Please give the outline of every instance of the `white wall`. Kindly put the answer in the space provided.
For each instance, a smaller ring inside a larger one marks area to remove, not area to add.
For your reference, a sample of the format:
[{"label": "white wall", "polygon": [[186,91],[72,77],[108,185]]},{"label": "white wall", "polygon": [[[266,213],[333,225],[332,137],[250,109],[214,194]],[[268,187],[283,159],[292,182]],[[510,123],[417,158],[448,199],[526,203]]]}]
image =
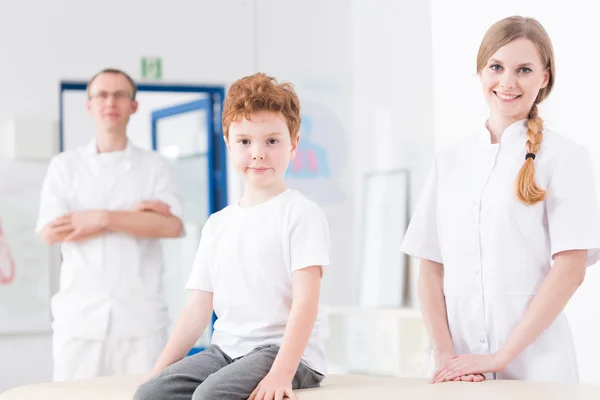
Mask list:
[{"label": "white wall", "polygon": [[117,0],[86,2],[71,0],[58,0],[50,2],[1,2],[0,7],[0,34],[4,59],[3,72],[0,77],[0,85],[3,89],[0,99],[0,109],[4,113],[26,116],[37,115],[55,119],[58,111],[58,83],[60,79],[86,80],[104,66],[113,66],[131,72],[134,78],[140,78],[141,56],[157,56],[163,57],[164,81],[176,83],[227,83],[253,71],[254,42],[252,33],[251,2],[244,0],[230,0],[217,2],[208,0],[175,0],[169,3],[153,0],[121,2]]},{"label": "white wall", "polygon": [[21,336],[7,336],[0,339],[0,353],[2,356],[0,360],[0,393],[9,388],[24,384],[35,382],[43,382],[51,380],[52,372],[51,343],[51,337],[48,333],[39,335]]},{"label": "white wall", "polygon": [[[430,16],[428,2],[419,1],[355,0],[353,4],[353,108],[352,121],[354,125],[355,139],[352,157],[355,168],[354,174],[356,207],[354,211],[358,227],[355,257],[362,260],[361,247],[364,233],[363,186],[366,174],[405,168],[410,170],[408,199],[410,211],[415,206],[433,156],[433,101]],[[411,264],[408,305],[417,306],[415,285],[416,269]],[[356,298],[360,285],[359,274],[356,274],[352,294]],[[371,265],[360,265],[361,269],[375,267]]]},{"label": "white wall", "polygon": [[[595,18],[598,14],[598,7],[596,3],[583,0],[575,0],[568,2],[533,0],[526,2],[515,0],[496,2],[492,8],[488,3],[475,0],[457,0],[450,2],[442,0],[431,0],[433,52],[433,71],[435,110],[435,148],[441,148],[471,134],[482,128],[487,115],[487,106],[483,98],[475,71],[478,46],[487,28],[496,21],[511,15],[533,16],[545,26],[553,42],[557,66],[557,80],[553,92],[540,108],[541,116],[546,120],[546,126],[586,145],[595,161],[600,157],[600,138],[594,117],[600,108],[600,99],[595,92],[595,67],[600,61],[600,54],[593,50],[597,44],[596,38],[600,36],[600,27]],[[600,352],[600,307],[600,272],[597,266],[589,269],[585,282],[568,305],[567,314],[572,324],[579,360],[581,380],[587,382],[600,382],[597,372],[597,359]],[[596,185],[600,186],[600,162],[596,161],[595,168],[598,179]]]}]

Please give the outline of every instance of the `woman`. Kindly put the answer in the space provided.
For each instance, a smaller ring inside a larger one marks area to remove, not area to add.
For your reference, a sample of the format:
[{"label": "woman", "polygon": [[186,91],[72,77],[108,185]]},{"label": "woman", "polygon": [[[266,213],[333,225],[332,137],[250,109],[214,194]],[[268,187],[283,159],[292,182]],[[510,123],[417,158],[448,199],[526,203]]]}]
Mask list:
[{"label": "woman", "polygon": [[431,340],[436,371],[432,371],[434,383],[452,380],[480,381],[484,378],[574,382],[578,380],[577,364],[570,331],[563,309],[584,278],[586,268],[600,259],[600,221],[592,163],[587,150],[567,138],[547,129],[538,114],[538,106],[550,93],[554,84],[555,68],[552,43],[543,27],[534,18],[510,17],[496,23],[485,34],[478,53],[477,70],[489,108],[489,118],[481,132],[443,151],[438,154],[402,245],[403,252],[421,259],[419,294],[425,321]]}]

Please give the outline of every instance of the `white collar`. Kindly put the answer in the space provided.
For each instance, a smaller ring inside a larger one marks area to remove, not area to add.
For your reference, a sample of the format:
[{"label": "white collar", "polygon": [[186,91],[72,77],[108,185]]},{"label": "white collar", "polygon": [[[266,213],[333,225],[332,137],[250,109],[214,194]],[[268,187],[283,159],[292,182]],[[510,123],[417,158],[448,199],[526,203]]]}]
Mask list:
[{"label": "white collar", "polygon": [[[97,140],[98,139],[94,138],[85,146],[85,154],[89,155],[90,156],[95,156],[99,155],[97,147]],[[127,157],[132,155],[135,149],[135,147],[131,142],[128,138],[124,152]]]},{"label": "white collar", "polygon": [[[513,123],[506,128],[502,134],[500,140],[500,144],[507,143],[515,140],[516,139],[522,139],[526,138],[527,126],[527,119],[522,119]],[[491,145],[491,133],[488,128],[488,122],[486,119],[485,126],[480,135],[480,139],[484,144]]]}]

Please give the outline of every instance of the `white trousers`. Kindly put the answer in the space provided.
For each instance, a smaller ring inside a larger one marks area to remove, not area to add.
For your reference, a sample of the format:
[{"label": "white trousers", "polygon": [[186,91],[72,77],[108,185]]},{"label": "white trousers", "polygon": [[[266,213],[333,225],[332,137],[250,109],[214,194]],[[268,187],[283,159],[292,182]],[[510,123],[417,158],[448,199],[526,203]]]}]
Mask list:
[{"label": "white trousers", "polygon": [[62,333],[54,333],[53,340],[53,381],[61,381],[79,379],[86,379],[103,376],[111,376],[149,373],[157,360],[167,341],[167,333],[165,329],[143,338],[107,338],[103,340],[94,340],[72,337]]}]

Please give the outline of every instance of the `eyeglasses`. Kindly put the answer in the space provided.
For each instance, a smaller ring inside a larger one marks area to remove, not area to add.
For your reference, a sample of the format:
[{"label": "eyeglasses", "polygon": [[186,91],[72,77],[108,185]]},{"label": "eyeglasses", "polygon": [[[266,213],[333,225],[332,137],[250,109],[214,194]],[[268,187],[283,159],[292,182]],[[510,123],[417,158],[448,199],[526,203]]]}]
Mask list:
[{"label": "eyeglasses", "polygon": [[97,99],[101,101],[107,101],[111,96],[117,101],[121,101],[127,99],[133,99],[133,95],[126,91],[120,91],[110,92],[104,91],[100,91],[89,95],[89,99]]}]

